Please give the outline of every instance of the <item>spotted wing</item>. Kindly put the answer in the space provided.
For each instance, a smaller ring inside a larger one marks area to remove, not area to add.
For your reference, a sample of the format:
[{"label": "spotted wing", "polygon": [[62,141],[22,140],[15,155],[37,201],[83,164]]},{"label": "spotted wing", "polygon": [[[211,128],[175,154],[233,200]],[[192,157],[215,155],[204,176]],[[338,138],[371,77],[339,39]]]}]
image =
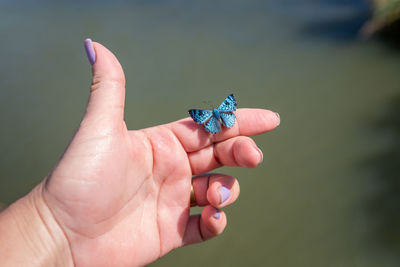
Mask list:
[{"label": "spotted wing", "polygon": [[237,103],[235,99],[233,94],[230,94],[222,103],[218,108],[218,111],[222,113],[225,112],[231,112],[236,110]]},{"label": "spotted wing", "polygon": [[209,132],[215,134],[215,133],[219,133],[221,130],[221,126],[218,120],[215,116],[212,116],[210,120],[206,123],[204,125],[205,129]]},{"label": "spotted wing", "polygon": [[192,118],[195,122],[199,124],[203,124],[213,116],[213,114],[211,110],[204,110],[196,109],[193,109],[189,110],[189,113]]},{"label": "spotted wing", "polygon": [[231,112],[227,112],[229,113],[220,113],[221,118],[223,123],[227,128],[231,128],[235,123],[235,114]]}]

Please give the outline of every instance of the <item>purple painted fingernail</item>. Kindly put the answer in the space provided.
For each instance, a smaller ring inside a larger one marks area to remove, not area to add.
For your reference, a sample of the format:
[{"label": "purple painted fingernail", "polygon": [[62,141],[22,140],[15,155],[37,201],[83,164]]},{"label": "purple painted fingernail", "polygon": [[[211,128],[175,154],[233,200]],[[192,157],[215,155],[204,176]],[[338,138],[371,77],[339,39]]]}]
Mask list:
[{"label": "purple painted fingernail", "polygon": [[96,59],[96,55],[93,47],[92,40],[90,39],[86,39],[84,43],[85,48],[88,59],[91,65],[93,65],[95,63]]},{"label": "purple painted fingernail", "polygon": [[217,209],[216,208],[216,213],[212,216],[216,219],[220,219],[221,215],[219,210]]},{"label": "purple painted fingernail", "polygon": [[221,186],[219,189],[219,192],[221,197],[220,204],[224,203],[230,196],[231,194],[230,190],[226,187],[225,186]]}]

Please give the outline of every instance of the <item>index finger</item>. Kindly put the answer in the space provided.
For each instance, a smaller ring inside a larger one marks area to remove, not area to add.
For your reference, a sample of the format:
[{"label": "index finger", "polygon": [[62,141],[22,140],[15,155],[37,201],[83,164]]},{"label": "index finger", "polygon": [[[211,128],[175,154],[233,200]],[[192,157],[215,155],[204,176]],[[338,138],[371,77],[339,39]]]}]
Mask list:
[{"label": "index finger", "polygon": [[190,118],[183,119],[166,125],[175,135],[180,141],[186,152],[194,152],[206,147],[216,142],[218,142],[237,136],[251,136],[261,134],[272,130],[278,126],[280,122],[279,114],[269,110],[261,109],[239,109],[235,112],[236,118],[236,122],[233,127],[229,128],[223,127],[221,132],[216,134],[212,134],[206,131],[203,125],[199,125]]}]

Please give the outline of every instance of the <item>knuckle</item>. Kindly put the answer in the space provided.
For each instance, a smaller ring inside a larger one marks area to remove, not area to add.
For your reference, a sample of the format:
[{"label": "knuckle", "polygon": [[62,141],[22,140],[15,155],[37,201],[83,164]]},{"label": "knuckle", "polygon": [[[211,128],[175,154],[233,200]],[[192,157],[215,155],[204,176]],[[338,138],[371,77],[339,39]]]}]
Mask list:
[{"label": "knuckle", "polygon": [[91,88],[91,92],[92,92],[102,87],[114,88],[118,88],[125,87],[125,80],[124,76],[118,75],[94,75],[92,81]]}]

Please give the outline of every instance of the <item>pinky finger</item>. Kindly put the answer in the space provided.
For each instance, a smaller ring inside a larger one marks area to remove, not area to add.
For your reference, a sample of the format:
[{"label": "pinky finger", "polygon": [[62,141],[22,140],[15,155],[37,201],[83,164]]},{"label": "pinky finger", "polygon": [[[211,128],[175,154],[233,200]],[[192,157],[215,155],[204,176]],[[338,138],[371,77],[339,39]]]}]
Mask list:
[{"label": "pinky finger", "polygon": [[188,245],[202,242],[217,236],[221,234],[226,227],[227,221],[225,213],[221,210],[215,208],[210,205],[203,207],[201,214],[193,215],[190,216],[183,239],[183,245]]}]

